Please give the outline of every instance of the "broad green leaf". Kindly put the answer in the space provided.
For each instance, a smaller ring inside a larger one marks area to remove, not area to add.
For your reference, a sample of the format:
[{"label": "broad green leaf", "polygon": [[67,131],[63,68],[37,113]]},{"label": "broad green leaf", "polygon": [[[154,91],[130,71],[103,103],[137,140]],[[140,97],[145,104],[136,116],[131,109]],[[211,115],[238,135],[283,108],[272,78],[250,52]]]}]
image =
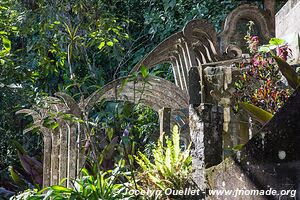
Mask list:
[{"label": "broad green leaf", "polygon": [[109,41],[105,44],[108,44],[106,45],[112,47],[114,43],[111,41]]},{"label": "broad green leaf", "polygon": [[277,45],[281,45],[285,42],[284,41],[283,39],[275,38],[271,38],[269,42],[269,44],[279,46]]},{"label": "broad green leaf", "polygon": [[2,41],[4,48],[1,52],[0,50],[0,56],[5,56],[8,52],[9,54],[9,52],[11,49],[11,43],[9,39],[5,36],[2,36]]},{"label": "broad green leaf", "polygon": [[252,104],[244,102],[238,104],[250,114],[253,118],[257,120],[261,123],[264,124],[270,120],[273,116],[272,114]]},{"label": "broad green leaf", "polygon": [[144,66],[141,66],[141,70],[140,68],[142,76],[144,78],[146,78],[149,74],[148,69]]},{"label": "broad green leaf", "polygon": [[114,134],[114,129],[112,127],[108,127],[105,129],[109,140],[111,141]]},{"label": "broad green leaf", "polygon": [[269,45],[261,45],[263,46],[259,46],[258,51],[260,52],[264,52],[265,53],[269,51]]},{"label": "broad green leaf", "polygon": [[8,10],[8,8],[3,6],[0,6],[0,9],[4,10]]},{"label": "broad green leaf", "polygon": [[67,193],[71,193],[73,191],[70,189],[59,185],[58,185],[51,186],[52,189],[58,192],[60,192],[65,193],[63,192]]},{"label": "broad green leaf", "polygon": [[269,45],[265,45],[259,46],[258,51],[264,53],[266,53],[270,51],[271,50],[275,49],[277,46],[275,45],[267,44]]},{"label": "broad green leaf", "polygon": [[12,31],[17,31],[18,29],[18,27],[14,26],[11,27]]},{"label": "broad green leaf", "polygon": [[235,146],[232,148],[232,149],[236,151],[240,151],[244,146],[244,144],[240,144]]},{"label": "broad green leaf", "polygon": [[19,176],[14,170],[12,166],[9,166],[10,177],[12,178],[14,182],[20,185],[21,185],[25,182],[21,180]]},{"label": "broad green leaf", "polygon": [[87,176],[89,176],[89,173],[87,169],[85,168],[83,168],[82,167],[81,172]]},{"label": "broad green leaf", "polygon": [[10,51],[11,47],[11,41],[6,37],[2,37],[2,41],[5,49],[8,51]]},{"label": "broad green leaf", "polygon": [[279,68],[283,75],[287,80],[290,86],[294,89],[295,89],[299,86],[300,82],[300,80],[297,73],[289,64],[279,57],[278,56],[274,56],[274,58],[276,61],[279,67]]},{"label": "broad green leaf", "polygon": [[0,35],[7,35],[7,32],[5,31],[0,31]]},{"label": "broad green leaf", "polygon": [[100,50],[105,46],[105,42],[103,40],[98,47],[99,50],[100,48]]}]

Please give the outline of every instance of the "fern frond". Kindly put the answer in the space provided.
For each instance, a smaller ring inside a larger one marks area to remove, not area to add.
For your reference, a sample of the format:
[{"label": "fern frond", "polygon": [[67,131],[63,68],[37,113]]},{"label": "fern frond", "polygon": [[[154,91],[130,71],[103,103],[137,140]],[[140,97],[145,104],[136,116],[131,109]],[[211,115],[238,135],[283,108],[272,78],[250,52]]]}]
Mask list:
[{"label": "fern frond", "polygon": [[173,171],[172,170],[171,159],[171,148],[168,147],[166,150],[165,155],[166,153],[165,158],[165,164],[166,168],[168,171],[169,172]]},{"label": "fern frond", "polygon": [[138,153],[139,157],[135,156],[134,156],[137,162],[144,171],[150,170],[154,168],[155,167],[146,156],[147,155],[145,155],[141,152],[139,151]]},{"label": "fern frond", "polygon": [[164,164],[164,160],[165,160],[164,156],[162,152],[162,149],[155,149],[157,150],[153,150],[154,164],[156,168],[159,172],[164,173],[163,164]]},{"label": "fern frond", "polygon": [[173,144],[174,151],[173,152],[174,162],[177,162],[178,161],[178,157],[180,152],[180,137],[178,129],[178,127],[176,124],[173,128],[173,132],[172,136]]},{"label": "fern frond", "polygon": [[161,180],[155,176],[149,173],[148,175],[150,180],[158,187],[163,190],[165,189],[163,185]]}]

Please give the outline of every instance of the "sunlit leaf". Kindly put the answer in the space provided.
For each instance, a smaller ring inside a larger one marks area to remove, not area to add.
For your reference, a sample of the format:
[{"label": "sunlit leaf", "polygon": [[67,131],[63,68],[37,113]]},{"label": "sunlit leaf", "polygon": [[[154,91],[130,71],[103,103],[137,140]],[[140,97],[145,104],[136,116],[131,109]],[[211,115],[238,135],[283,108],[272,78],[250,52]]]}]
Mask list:
[{"label": "sunlit leaf", "polygon": [[9,167],[10,176],[13,180],[14,182],[20,185],[23,185],[24,184],[24,180],[23,182],[17,173],[16,173],[12,166]]},{"label": "sunlit leaf", "polygon": [[244,144],[240,144],[235,146],[232,148],[232,149],[236,151],[238,151],[242,150],[242,149],[244,146]]},{"label": "sunlit leaf", "polygon": [[106,45],[112,47],[114,43],[111,41],[109,41],[105,44],[108,44]]},{"label": "sunlit leaf", "polygon": [[103,40],[98,47],[99,50],[100,48],[100,50],[105,46],[105,42]]},{"label": "sunlit leaf", "polygon": [[285,61],[279,57],[278,56],[274,56],[274,58],[276,61],[280,70],[285,78],[286,78],[290,86],[295,89],[299,86],[300,82],[300,80],[296,71]]},{"label": "sunlit leaf", "polygon": [[264,53],[266,53],[270,51],[271,50],[275,49],[277,46],[275,45],[267,44],[269,45],[265,45],[259,46],[258,51]]},{"label": "sunlit leaf", "polygon": [[17,31],[18,29],[18,27],[14,26],[11,27],[12,31]]},{"label": "sunlit leaf", "polygon": [[275,38],[271,38],[269,42],[269,44],[279,46],[277,45],[281,45],[284,44],[284,40],[283,39]]},{"label": "sunlit leaf", "polygon": [[142,76],[144,78],[145,78],[149,75],[148,68],[144,66],[141,66],[141,70],[140,68]]},{"label": "sunlit leaf", "polygon": [[245,110],[255,119],[261,123],[264,124],[270,120],[273,116],[272,114],[252,104],[244,102],[238,104]]},{"label": "sunlit leaf", "polygon": [[0,31],[0,35],[7,35],[7,32],[5,31]]},{"label": "sunlit leaf", "polygon": [[61,192],[70,193],[73,191],[70,189],[59,185],[55,185],[50,187],[52,188],[52,189],[58,192]]},{"label": "sunlit leaf", "polygon": [[6,36],[2,36],[2,41],[4,48],[1,52],[0,50],[0,56],[5,56],[8,52],[9,54],[9,52],[11,49],[11,42]]}]

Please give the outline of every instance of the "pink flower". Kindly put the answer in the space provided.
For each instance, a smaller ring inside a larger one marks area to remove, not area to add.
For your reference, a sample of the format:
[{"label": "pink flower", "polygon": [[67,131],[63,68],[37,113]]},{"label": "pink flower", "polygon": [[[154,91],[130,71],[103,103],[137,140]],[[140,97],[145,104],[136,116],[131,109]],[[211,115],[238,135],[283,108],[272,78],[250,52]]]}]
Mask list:
[{"label": "pink flower", "polygon": [[258,36],[252,36],[251,39],[252,42],[257,42],[258,44],[259,40]]},{"label": "pink flower", "polygon": [[286,45],[284,45],[277,48],[277,56],[278,56],[284,60],[286,61],[288,57],[291,53],[291,49],[287,47],[289,46]]}]

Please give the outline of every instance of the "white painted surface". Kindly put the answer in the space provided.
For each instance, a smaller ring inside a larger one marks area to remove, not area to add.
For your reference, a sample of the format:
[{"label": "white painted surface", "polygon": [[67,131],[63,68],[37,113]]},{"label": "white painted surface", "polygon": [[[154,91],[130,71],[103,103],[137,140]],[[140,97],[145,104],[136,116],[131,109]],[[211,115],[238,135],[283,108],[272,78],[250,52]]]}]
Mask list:
[{"label": "white painted surface", "polygon": [[298,34],[300,34],[300,0],[289,0],[280,10],[276,15],[275,19],[276,23],[275,27],[276,37],[279,38],[283,39],[288,43],[290,48],[291,48],[294,60],[291,60],[292,63],[300,63],[299,49],[298,42]]}]

